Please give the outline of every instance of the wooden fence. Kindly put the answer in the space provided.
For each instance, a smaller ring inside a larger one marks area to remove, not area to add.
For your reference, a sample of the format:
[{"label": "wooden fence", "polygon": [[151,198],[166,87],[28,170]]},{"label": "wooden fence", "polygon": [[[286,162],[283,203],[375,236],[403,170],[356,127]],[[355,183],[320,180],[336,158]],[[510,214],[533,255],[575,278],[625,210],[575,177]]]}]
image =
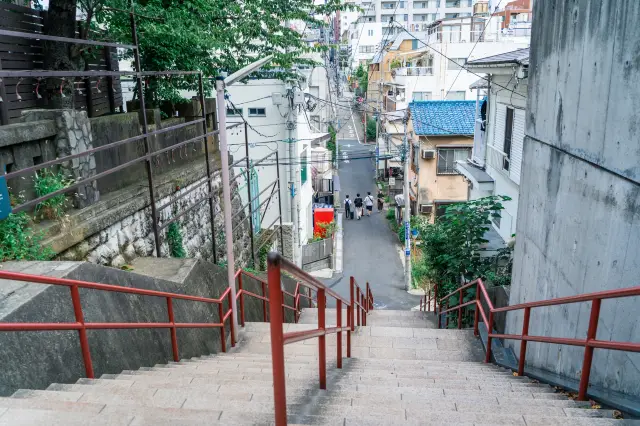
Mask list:
[{"label": "wooden fence", "polygon": [[326,268],[331,268],[331,260],[333,252],[333,239],[328,238],[302,246],[302,266],[304,271],[313,271]]},{"label": "wooden fence", "polygon": [[[67,79],[65,85],[73,85],[74,109],[87,111],[89,117],[96,117],[122,110],[122,91],[119,77],[107,77],[103,78],[93,78],[89,81],[76,79]],[[47,108],[49,95],[46,90],[46,82],[29,77],[0,79],[0,111],[1,125],[16,122],[23,110],[34,108]],[[43,69],[44,64],[43,43],[39,40],[32,40],[13,37],[0,36],[0,69],[18,71]],[[46,12],[8,3],[0,2],[0,29],[32,33],[43,33],[46,17]],[[119,69],[116,49],[99,47],[90,51],[88,63],[84,70],[101,71],[115,71]]]}]

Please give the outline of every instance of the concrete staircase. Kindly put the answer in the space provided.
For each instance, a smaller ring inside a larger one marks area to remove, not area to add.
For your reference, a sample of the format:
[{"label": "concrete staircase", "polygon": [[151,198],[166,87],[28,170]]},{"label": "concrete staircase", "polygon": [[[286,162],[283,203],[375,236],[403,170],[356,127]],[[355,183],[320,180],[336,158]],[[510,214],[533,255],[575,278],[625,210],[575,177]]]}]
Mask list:
[{"label": "concrete staircase", "polygon": [[[509,371],[481,362],[483,350],[469,330],[434,330],[433,314],[405,311],[375,311],[370,314],[367,327],[362,327],[352,334],[352,359],[345,359],[342,371],[335,368],[336,335],[327,337],[328,370],[327,390],[318,390],[317,338],[285,346],[287,382],[288,424],[368,424],[475,425],[479,424],[556,425],[568,426],[573,425],[640,424],[640,422],[614,420],[612,411],[590,409],[590,404],[571,401],[547,385],[533,382],[524,377],[514,377]],[[145,425],[273,424],[273,399],[269,333],[269,323],[247,323],[240,336],[241,341],[231,352],[110,375],[95,380],[81,379],[75,384],[53,384],[46,390],[20,390],[9,398],[0,398],[0,425]],[[317,320],[316,309],[305,309],[298,324],[285,324],[285,332],[314,328]],[[327,326],[335,322],[335,310],[327,310]]]}]

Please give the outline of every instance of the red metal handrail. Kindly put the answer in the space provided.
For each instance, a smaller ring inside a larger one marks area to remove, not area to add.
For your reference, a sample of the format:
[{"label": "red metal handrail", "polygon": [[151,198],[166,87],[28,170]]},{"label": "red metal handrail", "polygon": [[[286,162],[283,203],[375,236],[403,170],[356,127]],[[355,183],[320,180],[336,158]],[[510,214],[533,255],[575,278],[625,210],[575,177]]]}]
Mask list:
[{"label": "red metal handrail", "polygon": [[[640,296],[640,286],[614,290],[610,290],[579,295],[525,303],[498,308],[494,308],[482,279],[477,279],[462,286],[451,293],[439,299],[438,320],[438,328],[441,328],[441,315],[453,311],[458,311],[458,329],[462,324],[462,309],[467,306],[476,305],[474,317],[474,334],[478,336],[478,325],[480,316],[487,327],[487,337],[485,363],[489,363],[491,359],[492,347],[492,339],[497,338],[521,341],[517,375],[524,375],[527,342],[533,342],[579,346],[585,348],[578,393],[578,400],[586,401],[594,348],[634,352],[640,352],[640,343],[596,340],[596,335],[602,300],[616,298]],[[586,339],[549,337],[545,336],[529,336],[529,328],[531,309],[541,307],[562,305],[583,302],[592,302],[591,310]],[[523,326],[521,334],[503,334],[493,333],[494,314],[508,311],[524,310]],[[476,297],[474,301],[463,303],[463,292],[472,287],[476,287]],[[459,304],[449,309],[449,298],[455,295],[459,294]],[[488,319],[481,302],[481,297],[490,310]],[[443,300],[447,304],[443,311]]]},{"label": "red metal handrail", "polygon": [[[169,329],[173,358],[176,362],[180,361],[176,329],[181,328],[220,328],[221,342],[221,351],[226,352],[225,324],[232,312],[232,302],[230,289],[228,289],[217,299],[186,295],[161,291],[141,289],[100,283],[6,271],[0,271],[0,279],[17,281],[29,283],[69,287],[74,311],[75,322],[57,323],[40,322],[36,323],[0,323],[0,331],[40,331],[63,330],[77,330],[86,374],[87,378],[94,378],[94,372],[86,329],[140,329],[163,328]],[[167,307],[168,322],[130,322],[116,323],[86,322],[82,310],[79,288],[154,297],[162,297],[166,299]],[[175,321],[173,306],[173,299],[192,301],[218,305],[219,323],[179,323]],[[234,321],[230,321],[231,346],[235,346]],[[228,304],[228,308],[225,312],[223,306],[225,299]]]},{"label": "red metal handrail", "polygon": [[[287,425],[284,349],[284,345],[313,338],[318,338],[319,385],[320,389],[326,389],[326,336],[330,334],[337,334],[337,368],[342,369],[342,332],[347,332],[347,357],[351,357],[351,333],[354,329],[354,314],[356,314],[358,323],[366,324],[366,315],[373,307],[373,295],[368,283],[364,294],[353,277],[350,280],[350,302],[327,287],[321,282],[299,268],[291,262],[283,258],[280,254],[272,252],[268,256],[268,282],[270,305],[270,324],[275,415],[275,422],[277,426]],[[278,305],[282,305],[284,292],[281,287],[281,275],[283,269],[299,281],[296,290],[302,286],[315,290],[317,295],[318,323],[317,329],[285,333],[283,331],[283,315]],[[336,327],[326,327],[326,300],[327,294],[336,300]],[[342,307],[344,303],[347,307],[347,324],[343,327],[342,320]]]}]

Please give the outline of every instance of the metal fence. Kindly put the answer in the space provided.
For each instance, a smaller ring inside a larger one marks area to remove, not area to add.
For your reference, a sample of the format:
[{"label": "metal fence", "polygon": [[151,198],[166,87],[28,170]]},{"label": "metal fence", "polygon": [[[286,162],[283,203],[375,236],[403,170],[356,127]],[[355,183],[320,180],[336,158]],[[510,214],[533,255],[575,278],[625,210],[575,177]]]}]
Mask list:
[{"label": "metal fence", "polygon": [[[74,180],[62,189],[28,200],[23,200],[12,206],[12,213],[31,210],[43,202],[57,196],[88,191],[96,188],[98,180],[133,166],[144,164],[149,196],[155,252],[156,256],[161,257],[161,233],[172,224],[206,202],[209,206],[213,260],[218,263],[215,233],[216,210],[214,206],[214,198],[219,199],[220,189],[213,190],[212,181],[216,178],[211,167],[214,162],[208,140],[219,133],[215,117],[209,120],[212,130],[209,131],[202,73],[198,71],[142,71],[141,65],[135,14],[130,12],[131,29],[133,44],[129,45],[109,42],[50,36],[42,34],[0,29],[0,43],[9,39],[16,40],[15,44],[48,41],[101,47],[105,49],[132,49],[135,64],[134,71],[113,71],[101,68],[95,70],[75,71],[53,71],[33,69],[0,69],[0,81],[16,80],[20,81],[33,80],[39,83],[55,82],[61,86],[66,82],[72,89],[77,81],[86,82],[91,86],[96,82],[127,78],[135,81],[140,109],[139,113],[141,134],[70,154],[4,174],[6,181],[33,176],[40,169],[58,169],[66,164],[93,159],[94,154],[133,144],[138,147],[140,155],[93,174],[74,176]],[[200,114],[189,121],[149,131],[148,111],[145,99],[145,91],[150,79],[188,78],[197,83]],[[269,158],[279,170],[278,152],[270,154],[250,165],[249,144],[246,121],[244,122],[246,155],[230,164],[230,168],[241,167],[246,169],[233,177],[232,181],[246,174],[248,202],[233,214],[237,221],[233,233],[242,228],[244,221],[249,220],[250,225],[252,257],[254,262],[261,247],[255,247],[254,229],[261,227],[262,223],[254,225],[253,220],[264,215],[255,215],[256,208],[260,212],[269,208],[275,195],[278,201],[278,215],[274,222],[265,228],[275,233],[280,229],[280,247],[283,251],[280,188],[280,175],[257,194],[252,194],[251,169]],[[161,205],[157,205],[158,192],[154,180],[154,172],[163,156],[173,158],[177,150],[182,157],[182,149],[203,145],[206,174],[193,182],[199,183]],[[189,194],[206,185],[206,194],[164,221],[160,213],[174,206]],[[175,134],[175,143],[158,149],[152,149],[151,140],[159,134]],[[196,136],[188,137],[176,131],[191,127]],[[242,123],[228,125],[227,129],[239,127]],[[262,203],[256,203],[262,196],[268,196]],[[281,224],[277,229],[273,228],[278,220]],[[8,98],[2,91],[3,100]],[[241,216],[248,208],[248,214]]]}]

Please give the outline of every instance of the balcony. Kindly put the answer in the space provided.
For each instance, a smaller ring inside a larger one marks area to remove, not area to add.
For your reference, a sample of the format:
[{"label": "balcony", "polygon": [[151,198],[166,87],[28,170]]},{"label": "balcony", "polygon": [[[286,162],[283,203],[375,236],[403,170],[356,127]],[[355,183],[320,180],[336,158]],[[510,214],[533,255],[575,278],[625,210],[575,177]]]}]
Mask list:
[{"label": "balcony", "polygon": [[433,67],[403,67],[395,70],[396,72],[396,76],[422,76],[433,75]]},{"label": "balcony", "polygon": [[509,177],[510,160],[507,154],[500,150],[494,145],[488,144],[487,147],[487,162],[489,166],[505,175],[505,176]]}]

